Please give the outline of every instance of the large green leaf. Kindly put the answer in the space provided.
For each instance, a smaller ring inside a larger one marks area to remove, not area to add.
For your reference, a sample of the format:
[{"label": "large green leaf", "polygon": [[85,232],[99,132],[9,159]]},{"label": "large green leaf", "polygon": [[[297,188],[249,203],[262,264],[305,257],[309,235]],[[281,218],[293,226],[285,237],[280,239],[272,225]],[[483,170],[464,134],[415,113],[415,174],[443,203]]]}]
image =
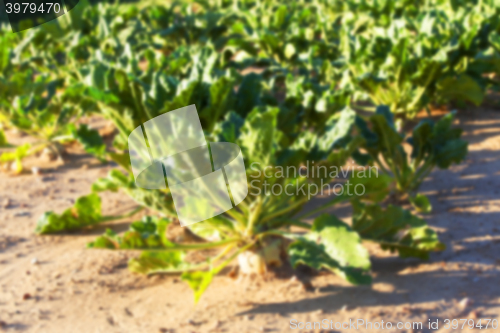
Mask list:
[{"label": "large green leaf", "polygon": [[208,271],[204,271],[188,272],[183,273],[181,277],[183,281],[186,281],[194,292],[195,303],[197,303],[204,292],[210,284],[215,274],[212,270]]},{"label": "large green leaf", "polygon": [[412,204],[417,210],[418,211],[423,213],[427,213],[431,212],[432,208],[431,204],[427,196],[426,196],[422,194],[418,194],[414,197],[410,197],[410,199],[409,199]]},{"label": "large green leaf", "polygon": [[125,175],[120,171],[116,169],[111,170],[106,178],[98,178],[92,185],[92,190],[96,192],[100,192],[109,190],[114,192],[121,190],[128,194],[129,196],[139,204],[163,213],[170,217],[175,215],[175,211],[172,198],[167,191],[153,191],[141,188],[136,186],[133,174]]},{"label": "large green leaf", "polygon": [[456,128],[452,128],[455,112],[451,112],[441,118],[435,123],[431,120],[423,120],[414,128],[412,137],[408,139],[413,148],[412,157],[418,162],[424,160],[443,169],[447,168],[453,163],[460,163],[466,156],[468,149],[468,143],[460,138],[463,130]]},{"label": "large green leaf", "polygon": [[473,78],[465,74],[463,74],[457,77],[447,77],[438,82],[438,92],[442,98],[452,100],[466,101],[474,103],[476,105],[480,105],[484,99],[485,93],[483,89]]},{"label": "large green leaf", "polygon": [[143,274],[166,273],[180,273],[198,269],[203,266],[207,266],[207,263],[195,264],[189,263],[186,259],[186,253],[182,251],[161,252],[147,251],[143,251],[138,258],[133,258],[129,261],[128,268],[133,272]]},{"label": "large green leaf", "polygon": [[66,210],[61,215],[50,211],[43,214],[39,219],[35,231],[39,234],[45,234],[68,230],[75,230],[86,226],[95,225],[103,221],[101,213],[101,202],[100,198],[97,194],[93,193],[92,194],[78,198],[75,203],[74,206]]},{"label": "large green leaf", "polygon": [[355,124],[356,114],[351,108],[347,107],[341,111],[334,115],[327,121],[325,133],[321,136],[321,140],[319,144],[320,149],[329,151],[339,145],[343,141],[350,136],[352,127]]},{"label": "large green leaf", "polygon": [[368,240],[379,243],[383,249],[388,249],[392,251],[397,251],[401,257],[417,257],[423,259],[428,259],[430,251],[440,251],[445,248],[444,244],[440,242],[437,233],[426,225],[426,221],[414,215],[408,211],[400,207],[390,205],[385,209],[376,204],[367,205],[357,201],[353,201],[353,230],[357,231],[362,238]]},{"label": "large green leaf", "polygon": [[359,199],[364,201],[379,202],[384,200],[391,191],[391,184],[393,180],[391,176],[379,172],[378,168],[374,166],[368,166],[362,171],[353,171],[353,176],[349,180],[350,184],[352,184],[352,193],[362,193],[359,198]]},{"label": "large green leaf", "polygon": [[[195,265],[186,261],[186,251],[176,249],[176,245],[167,239],[167,229],[171,221],[164,218],[158,218],[149,216],[145,216],[141,221],[134,222],[130,225],[130,229],[120,236],[108,228],[104,234],[86,245],[89,248],[98,248],[115,250],[118,249],[141,249],[148,250],[142,252],[139,257],[133,258],[128,263],[129,269],[133,272],[142,274],[165,273],[178,273],[199,268],[200,265]],[[163,251],[166,249],[171,249],[171,251]]]},{"label": "large green leaf", "polygon": [[146,216],[141,221],[137,221],[132,223],[129,230],[125,232],[123,236],[120,236],[108,229],[104,235],[97,238],[95,241],[88,244],[88,248],[126,249],[162,249],[168,247],[172,247],[173,243],[168,240],[166,236],[166,230],[171,221],[163,218],[157,218]]},{"label": "large green leaf", "polygon": [[223,216],[219,215],[203,221],[189,225],[186,227],[196,235],[206,240],[212,241],[219,240],[223,239],[224,236],[230,236],[236,234],[234,223],[228,219]]},{"label": "large green leaf", "polygon": [[251,162],[255,162],[260,163],[261,167],[272,165],[277,147],[277,143],[280,133],[277,127],[277,117],[279,112],[279,108],[267,108],[263,109],[259,108],[255,108],[247,117],[244,124],[240,129],[241,133],[238,142],[244,153],[245,158]]},{"label": "large green leaf", "polygon": [[300,264],[305,264],[319,270],[323,268],[330,270],[350,282],[356,284],[364,284],[372,282],[369,273],[371,265],[368,252],[361,243],[361,239],[357,233],[351,229],[348,225],[331,215],[324,214],[315,219],[310,233],[291,244],[288,250],[291,262],[294,267]]},{"label": "large green leaf", "polygon": [[87,152],[94,155],[102,160],[105,153],[106,147],[101,137],[98,132],[94,129],[89,129],[87,125],[83,123],[78,129],[74,128],[72,130],[73,137],[79,141]]},{"label": "large green leaf", "polygon": [[16,173],[21,173],[23,169],[22,163],[22,159],[28,156],[30,152],[31,144],[27,143],[20,146],[16,147],[14,151],[12,152],[5,152],[0,155],[0,164],[3,164],[9,162],[14,162],[15,164],[15,169]]},{"label": "large green leaf", "polygon": [[244,118],[256,107],[260,105],[261,101],[260,96],[262,88],[262,77],[259,75],[254,73],[250,73],[243,78],[242,82],[238,88],[236,95],[236,103],[235,110],[238,114]]},{"label": "large green leaf", "polygon": [[10,145],[8,143],[4,132],[3,129],[0,129],[0,147],[6,147]]}]

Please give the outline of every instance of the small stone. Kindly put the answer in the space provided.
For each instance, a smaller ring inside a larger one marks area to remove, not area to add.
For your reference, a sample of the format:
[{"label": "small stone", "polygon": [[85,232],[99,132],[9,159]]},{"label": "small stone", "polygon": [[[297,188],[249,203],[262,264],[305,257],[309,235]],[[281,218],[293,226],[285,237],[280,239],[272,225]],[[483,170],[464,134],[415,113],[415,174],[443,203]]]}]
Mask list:
[{"label": "small stone", "polygon": [[25,293],[22,298],[24,299],[22,300],[27,300],[31,298],[32,297],[29,293]]},{"label": "small stone", "polygon": [[348,310],[348,306],[347,305],[343,305],[341,309],[341,311],[345,311],[344,312]]},{"label": "small stone", "polygon": [[464,298],[460,301],[458,305],[462,308],[466,308],[469,307],[472,303],[472,301],[467,297]]},{"label": "small stone", "polygon": [[228,274],[229,277],[233,279],[236,279],[238,276],[238,269],[236,265]]},{"label": "small stone", "polygon": [[38,176],[42,175],[40,174],[42,173],[40,168],[38,167],[32,167],[31,170],[33,175]]},{"label": "small stone", "polygon": [[85,170],[89,168],[89,165],[87,164],[83,164],[81,168],[83,170]]},{"label": "small stone", "polygon": [[320,309],[316,311],[313,313],[319,315],[324,314],[324,310],[322,309]]},{"label": "small stone", "polygon": [[16,217],[30,216],[32,214],[28,211],[22,211],[20,212],[16,213],[15,212],[14,217]]},{"label": "small stone", "polygon": [[133,315],[129,309],[128,308],[124,308],[124,311],[128,316],[133,317]]},{"label": "small stone", "polygon": [[245,315],[244,318],[246,321],[250,321],[253,320],[253,316],[249,315]]},{"label": "small stone", "polygon": [[32,265],[36,265],[40,263],[39,262],[37,258],[35,257],[36,258],[32,258],[31,263]]}]

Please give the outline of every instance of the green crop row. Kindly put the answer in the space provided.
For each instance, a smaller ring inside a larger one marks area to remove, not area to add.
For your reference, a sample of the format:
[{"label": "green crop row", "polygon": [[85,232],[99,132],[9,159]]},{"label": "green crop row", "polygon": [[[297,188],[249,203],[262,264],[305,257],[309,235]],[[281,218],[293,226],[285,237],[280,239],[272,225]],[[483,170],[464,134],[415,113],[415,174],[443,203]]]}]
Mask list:
[{"label": "green crop row", "polygon": [[[467,155],[467,143],[461,139],[461,130],[452,127],[453,113],[434,121],[424,118],[408,134],[402,131],[402,123],[436,103],[481,103],[489,90],[497,90],[500,67],[500,25],[496,1],[360,1],[299,1],[284,5],[273,1],[218,1],[174,2],[170,7],[150,6],[140,10],[133,6],[105,5],[89,6],[83,3],[57,20],[18,34],[0,31],[0,114],[5,125],[16,127],[40,139],[39,147],[21,147],[0,157],[2,163],[14,163],[19,171],[21,157],[47,146],[59,153],[67,140],[78,140],[87,151],[103,161],[112,161],[121,166],[93,184],[92,193],[77,200],[74,206],[61,214],[47,212],[38,220],[37,233],[44,234],[95,225],[118,217],[101,216],[100,191],[123,191],[152,215],[132,224],[122,236],[109,230],[88,247],[144,251],[129,263],[130,270],[141,273],[180,273],[193,289],[197,300],[219,271],[237,257],[244,272],[251,261],[258,272],[286,257],[293,266],[302,265],[329,270],[355,284],[371,282],[369,254],[361,242],[370,241],[403,257],[427,258],[430,252],[444,249],[436,234],[420,216],[389,202],[389,197],[408,202],[419,213],[431,211],[429,199],[417,191],[421,183],[435,167],[446,169],[453,163],[460,163]],[[176,215],[170,190],[147,190],[137,187],[131,172],[127,143],[128,135],[144,122],[161,114],[195,103],[207,140],[233,142],[241,146],[253,192],[236,208],[214,218],[186,227],[197,241],[176,243],[168,234]],[[298,191],[292,195],[267,193],[265,188],[324,188],[326,184],[344,184],[365,189],[362,196],[344,192],[334,194],[326,204],[304,214],[303,209],[311,195]],[[377,169],[376,177],[364,177],[352,169],[346,181],[329,172],[311,177],[282,177],[268,170],[303,169],[305,164],[328,170],[341,170],[352,157],[360,167]],[[117,129],[112,145],[106,145],[95,129],[74,125],[78,118],[96,113],[109,119]],[[342,202],[350,202],[354,212],[349,224],[324,211]],[[203,251],[216,248],[221,250],[201,263],[188,260],[188,251]]]}]

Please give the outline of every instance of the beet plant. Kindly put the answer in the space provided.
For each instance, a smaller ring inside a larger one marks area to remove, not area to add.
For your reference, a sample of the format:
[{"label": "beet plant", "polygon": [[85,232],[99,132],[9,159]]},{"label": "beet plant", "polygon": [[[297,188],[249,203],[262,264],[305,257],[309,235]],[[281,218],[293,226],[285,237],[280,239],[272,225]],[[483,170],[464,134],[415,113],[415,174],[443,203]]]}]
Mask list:
[{"label": "beet plant", "polygon": [[[282,111],[279,107],[255,107],[241,122],[241,127],[234,126],[234,117],[240,117],[235,113],[228,113],[227,119],[217,126],[218,136],[235,138],[235,142],[242,148],[247,166],[247,176],[251,186],[249,195],[240,205],[224,214],[186,227],[197,237],[195,242],[176,242],[168,237],[168,224],[175,223],[175,214],[162,218],[149,218],[131,224],[130,230],[119,236],[110,230],[90,244],[89,247],[122,250],[144,250],[140,256],[130,261],[129,266],[132,271],[143,273],[182,273],[182,278],[195,290],[195,299],[199,298],[215,275],[237,258],[242,273],[263,273],[269,265],[281,265],[283,260],[289,260],[294,267],[300,264],[331,271],[354,284],[370,283],[370,255],[362,243],[363,238],[378,243],[384,248],[398,251],[402,257],[414,256],[425,258],[428,252],[443,249],[434,231],[428,227],[424,220],[399,207],[390,206],[384,209],[377,204],[387,196],[390,177],[382,175],[371,178],[357,178],[354,173],[349,180],[352,186],[361,185],[364,189],[362,197],[351,193],[333,194],[334,198],[313,213],[317,216],[310,224],[300,212],[311,197],[311,189],[319,190],[339,179],[324,172],[308,178],[297,175],[293,177],[281,177],[282,170],[302,170],[306,161],[319,170],[340,169],[363,141],[360,136],[350,136],[356,120],[356,114],[348,107],[334,114],[324,127],[315,131],[297,129],[295,140],[284,140],[285,134],[280,129],[279,116]],[[351,224],[347,224],[333,215],[325,213],[316,215],[341,201],[353,200],[355,215]],[[96,182],[94,189],[98,190],[109,189],[116,190],[123,184],[133,187],[133,181],[115,170],[109,177]],[[191,262],[185,259],[188,251],[200,251],[214,248],[221,249],[203,262]],[[293,189],[278,194],[264,190],[266,182],[268,188]],[[171,201],[165,201],[163,211],[172,210]]]},{"label": "beet plant", "polygon": [[[383,173],[392,177],[395,184],[394,194],[398,200],[408,199],[416,209],[422,212],[429,212],[431,208],[430,202],[426,196],[418,193],[419,186],[435,167],[442,169],[447,169],[453,164],[457,164],[463,161],[467,154],[467,142],[461,138],[462,129],[452,127],[455,113],[451,112],[438,120],[424,119],[416,125],[410,135],[401,134],[396,129],[394,122],[394,116],[389,110],[387,106],[379,106],[375,114],[366,120],[360,117],[357,118],[356,123],[361,135],[365,139],[361,147],[367,154],[362,154],[358,151],[354,155],[363,164],[375,164]],[[411,153],[407,153],[404,148],[405,142],[411,149]]]}]

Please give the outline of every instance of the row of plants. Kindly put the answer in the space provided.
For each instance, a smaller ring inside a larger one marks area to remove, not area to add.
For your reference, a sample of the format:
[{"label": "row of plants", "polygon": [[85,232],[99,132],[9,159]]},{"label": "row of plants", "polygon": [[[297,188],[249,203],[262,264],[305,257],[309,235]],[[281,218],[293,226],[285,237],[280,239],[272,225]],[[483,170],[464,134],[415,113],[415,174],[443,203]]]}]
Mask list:
[{"label": "row of plants", "polygon": [[[121,190],[149,212],[143,220],[132,223],[129,230],[120,236],[109,230],[88,247],[118,250],[144,250],[129,263],[130,270],[141,273],[181,273],[199,298],[215,275],[237,258],[242,267],[251,262],[258,273],[287,259],[293,266],[302,265],[329,270],[355,284],[370,283],[370,258],[362,242],[371,241],[404,257],[428,258],[429,252],[444,249],[436,234],[416,212],[425,213],[431,210],[428,198],[418,192],[419,185],[435,167],[444,169],[465,159],[468,144],[460,138],[461,130],[452,127],[453,112],[437,120],[423,119],[406,135],[402,124],[434,103],[481,103],[487,90],[499,88],[495,74],[500,70],[498,10],[492,1],[315,1],[278,4],[272,1],[199,1],[138,9],[133,6],[81,4],[57,20],[19,34],[0,33],[0,53],[0,110],[5,126],[13,126],[40,138],[40,145],[60,151],[67,140],[77,140],[101,161],[113,161],[120,166],[92,185],[92,194],[79,198],[73,206],[61,214],[47,212],[39,219],[36,232],[42,234],[78,229],[118,218],[101,215],[99,192]],[[186,227],[198,241],[176,242],[168,235],[169,226],[177,221],[170,190],[145,190],[136,186],[130,167],[126,141],[131,131],[153,117],[195,103],[207,140],[234,142],[242,148],[248,179],[259,192],[252,193],[236,208],[214,218]],[[327,168],[341,168],[352,158],[361,166],[378,166],[377,177],[357,177],[353,171],[348,181],[365,189],[363,197],[345,193],[333,195],[331,200],[314,211],[301,212],[310,197],[304,193],[267,195],[264,186],[322,186],[341,180],[326,173],[313,178],[266,176],[266,169],[303,168],[306,162]],[[117,127],[112,145],[106,145],[95,129],[74,125],[77,119],[94,114],[104,116]],[[341,202],[349,202],[354,210],[350,224],[324,212]],[[16,169],[21,170],[21,158],[36,149],[20,147],[0,157],[0,161],[16,161]],[[188,251],[203,251],[209,258],[202,262],[190,261]],[[406,200],[415,211],[398,206]],[[136,213],[125,212],[120,218]]]}]

